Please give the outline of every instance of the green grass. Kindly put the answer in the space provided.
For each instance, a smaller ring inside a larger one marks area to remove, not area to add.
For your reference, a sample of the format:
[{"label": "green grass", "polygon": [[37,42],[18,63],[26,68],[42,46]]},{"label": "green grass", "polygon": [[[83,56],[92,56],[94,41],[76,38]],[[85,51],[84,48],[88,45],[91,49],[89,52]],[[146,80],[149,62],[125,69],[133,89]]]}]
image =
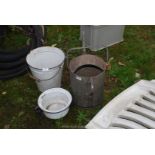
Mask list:
[{"label": "green grass", "polygon": [[13,26],[10,26],[9,30],[8,28],[7,31],[7,37],[3,38],[0,38],[0,48],[3,49],[9,50],[13,50],[17,48],[25,46],[30,39],[28,36],[23,35],[23,32],[17,29]]},{"label": "green grass", "polygon": [[[114,58],[111,62],[111,69],[106,75],[105,79],[105,83],[104,100],[101,106],[90,108],[82,108],[72,104],[69,112],[67,116],[59,120],[52,120],[48,119],[40,113],[37,113],[35,109],[37,105],[37,100],[40,93],[37,88],[35,83],[27,74],[23,76],[13,79],[5,81],[0,81],[0,117],[1,119],[0,124],[0,128],[84,128],[84,127],[100,109],[114,97],[122,91],[136,82],[141,79],[146,79],[150,80],[155,78],[155,26],[126,26],[124,38],[125,40],[121,43],[113,46],[109,48],[110,53],[110,57]],[[75,47],[81,46],[81,41],[79,41],[79,26],[48,26],[47,38],[46,45],[51,45],[55,44],[65,52],[70,48]],[[7,37],[7,43],[2,45],[12,48],[11,46],[17,47],[14,44],[20,45],[25,44],[26,38],[22,38],[22,36],[14,34],[9,34],[11,38]],[[63,83],[63,87],[70,90],[69,85],[69,76],[68,71],[65,64],[62,85]],[[135,76],[136,72],[140,74],[140,78]],[[125,66],[119,65],[119,61],[126,65]],[[78,53],[75,53],[70,56],[75,57]],[[99,51],[98,55],[102,55]],[[11,37],[12,35],[15,37]]]}]

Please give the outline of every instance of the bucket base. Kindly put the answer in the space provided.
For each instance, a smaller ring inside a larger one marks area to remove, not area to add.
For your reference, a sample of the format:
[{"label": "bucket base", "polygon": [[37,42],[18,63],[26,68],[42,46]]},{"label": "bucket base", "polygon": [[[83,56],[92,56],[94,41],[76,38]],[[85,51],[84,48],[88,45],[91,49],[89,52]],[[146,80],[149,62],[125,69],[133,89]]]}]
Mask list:
[{"label": "bucket base", "polygon": [[87,108],[85,109],[89,108],[93,108],[99,106],[100,107],[101,106],[102,108],[102,104],[103,102],[93,104],[89,105],[85,103],[86,104],[77,103],[73,101],[73,105],[74,104],[79,107],[83,108]]},{"label": "bucket base", "polygon": [[55,83],[53,83],[53,80],[51,84],[47,81],[48,82],[40,82],[42,83],[37,82],[36,81],[38,89],[40,92],[43,92],[49,89],[56,88],[60,88],[61,86],[61,78],[60,81]]}]

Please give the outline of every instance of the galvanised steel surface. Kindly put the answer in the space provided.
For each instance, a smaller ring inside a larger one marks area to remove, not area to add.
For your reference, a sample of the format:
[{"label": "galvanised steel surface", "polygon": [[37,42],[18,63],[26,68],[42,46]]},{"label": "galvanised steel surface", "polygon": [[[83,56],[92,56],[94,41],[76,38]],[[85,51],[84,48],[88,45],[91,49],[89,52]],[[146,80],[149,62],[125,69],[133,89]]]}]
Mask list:
[{"label": "galvanised steel surface", "polygon": [[106,67],[106,64],[103,59],[97,56],[88,54],[84,54],[72,59],[69,64],[70,77],[70,81],[72,92],[73,98],[73,102],[78,105],[84,107],[90,107],[95,106],[102,103],[103,99],[104,85],[104,75]]}]

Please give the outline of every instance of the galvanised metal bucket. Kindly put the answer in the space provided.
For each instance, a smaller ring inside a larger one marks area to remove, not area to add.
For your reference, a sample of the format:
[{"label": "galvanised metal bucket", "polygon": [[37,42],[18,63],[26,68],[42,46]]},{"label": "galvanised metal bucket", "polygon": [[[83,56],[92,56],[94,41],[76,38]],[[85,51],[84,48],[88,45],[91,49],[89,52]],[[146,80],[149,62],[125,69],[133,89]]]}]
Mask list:
[{"label": "galvanised metal bucket", "polygon": [[68,65],[70,74],[70,82],[72,91],[73,99],[73,103],[83,107],[90,107],[95,106],[102,103],[103,99],[104,85],[104,75],[106,68],[106,64],[103,59],[97,56],[89,54],[84,54],[82,55],[81,55],[72,59]]}]

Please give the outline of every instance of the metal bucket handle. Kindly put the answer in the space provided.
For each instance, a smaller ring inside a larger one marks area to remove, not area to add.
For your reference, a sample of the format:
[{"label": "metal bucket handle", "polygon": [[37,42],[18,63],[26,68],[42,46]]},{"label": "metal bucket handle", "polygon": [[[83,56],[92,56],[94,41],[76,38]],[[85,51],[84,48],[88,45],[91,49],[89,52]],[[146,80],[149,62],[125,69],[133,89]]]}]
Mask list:
[{"label": "metal bucket handle", "polygon": [[[90,49],[87,47],[75,47],[77,48],[72,48],[67,51],[67,57],[66,55],[67,62],[67,66],[69,69],[69,53],[76,50],[83,50],[83,53],[86,53],[86,49]],[[108,47],[105,47],[106,51],[106,58],[108,60],[106,60],[108,64],[109,56],[109,52]]]},{"label": "metal bucket handle", "polygon": [[[56,77],[59,73],[62,67],[62,63],[60,66],[57,66],[59,69],[56,74],[51,77],[47,79],[42,80],[37,78],[33,76],[29,68],[28,66],[27,68],[29,77],[39,82],[41,81],[45,81],[50,80]],[[55,68],[57,67],[52,67]],[[51,69],[52,69],[52,68],[51,67]]]},{"label": "metal bucket handle", "polygon": [[83,50],[83,53],[86,53],[86,49],[88,49],[88,47],[74,47],[76,48],[72,48],[67,51],[67,57],[66,55],[67,62],[67,66],[69,69],[69,53],[76,50]]}]

